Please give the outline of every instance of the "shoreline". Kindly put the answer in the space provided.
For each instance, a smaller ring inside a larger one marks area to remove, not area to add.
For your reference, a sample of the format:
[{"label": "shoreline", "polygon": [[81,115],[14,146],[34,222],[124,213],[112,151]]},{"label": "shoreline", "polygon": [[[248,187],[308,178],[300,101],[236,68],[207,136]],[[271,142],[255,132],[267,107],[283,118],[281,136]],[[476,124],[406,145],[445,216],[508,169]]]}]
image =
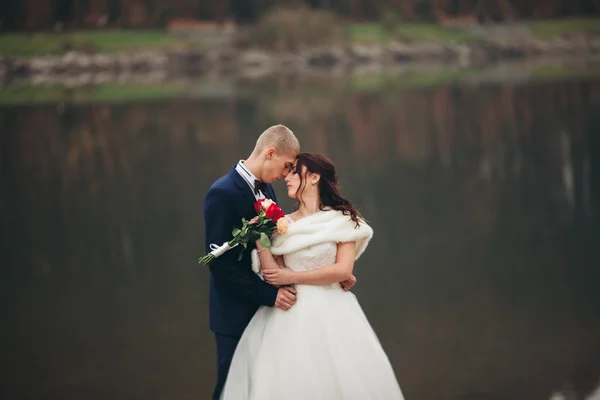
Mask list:
[{"label": "shoreline", "polygon": [[382,90],[403,91],[430,89],[456,84],[467,85],[519,85],[531,82],[563,81],[600,78],[600,55],[586,59],[562,58],[551,58],[505,61],[479,68],[454,66],[426,62],[401,65],[385,68],[326,69],[306,71],[302,73],[283,72],[276,75],[244,76],[230,74],[201,74],[169,76],[158,73],[117,75],[114,81],[97,82],[77,76],[53,81],[22,78],[14,80],[0,91],[0,105],[9,106],[40,104],[76,104],[144,102],[176,98],[185,99],[225,99],[233,96],[250,97],[258,90],[275,90],[272,83],[281,79],[300,80],[304,88],[328,85],[352,92],[370,93]]},{"label": "shoreline", "polygon": [[241,50],[228,47],[213,49],[146,50],[91,54],[73,51],[60,55],[25,57],[0,57],[0,81],[8,82],[25,79],[35,84],[41,84],[66,80],[77,80],[94,83],[112,82],[125,75],[158,75],[166,77],[194,74],[204,74],[231,75],[245,77],[258,77],[276,73],[297,73],[332,70],[383,69],[415,65],[422,63],[434,63],[455,67],[474,67],[479,68],[507,61],[530,60],[549,58],[582,60],[600,55],[600,35],[589,36],[580,35],[568,37],[558,37],[549,39],[515,38],[496,39],[470,43],[451,43],[447,44],[392,41],[386,44],[359,44],[309,49],[297,53],[271,52],[253,49]]}]

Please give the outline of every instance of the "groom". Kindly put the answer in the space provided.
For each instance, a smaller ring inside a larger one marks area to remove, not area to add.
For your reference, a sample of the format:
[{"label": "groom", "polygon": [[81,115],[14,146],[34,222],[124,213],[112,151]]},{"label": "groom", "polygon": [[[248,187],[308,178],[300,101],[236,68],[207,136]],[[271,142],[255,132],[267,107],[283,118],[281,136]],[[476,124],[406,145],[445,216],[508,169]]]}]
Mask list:
[{"label": "groom", "polygon": [[[206,196],[204,204],[205,232],[205,240],[206,252],[210,251],[210,244],[221,245],[232,238],[232,229],[241,223],[242,218],[249,220],[257,214],[253,206],[258,199],[267,198],[277,201],[271,183],[286,176],[293,165],[300,148],[298,140],[290,129],[282,125],[275,125],[264,131],[260,136],[250,157],[237,163],[227,174],[213,183]],[[288,310],[296,303],[296,290],[292,287],[275,288],[263,281],[252,271],[250,251],[245,251],[241,261],[236,261],[241,248],[235,248],[210,262],[210,304],[209,309],[210,329],[215,333],[218,363],[218,381],[213,393],[213,400],[219,400],[235,349],[243,332],[259,306],[274,306],[283,310]]]}]

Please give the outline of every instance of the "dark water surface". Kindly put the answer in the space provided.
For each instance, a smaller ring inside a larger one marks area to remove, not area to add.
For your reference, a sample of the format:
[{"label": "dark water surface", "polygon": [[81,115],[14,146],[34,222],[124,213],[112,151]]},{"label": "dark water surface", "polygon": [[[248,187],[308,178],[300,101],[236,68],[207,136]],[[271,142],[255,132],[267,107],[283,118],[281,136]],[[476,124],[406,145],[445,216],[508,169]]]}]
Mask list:
[{"label": "dark water surface", "polygon": [[[276,78],[255,83],[223,96],[146,101],[121,104],[42,105],[5,107],[0,110],[1,332],[2,377],[0,399],[208,399],[215,377],[215,350],[207,319],[208,271],[195,263],[203,251],[203,197],[211,182],[250,152],[256,136],[272,123],[287,123],[297,134],[305,151],[323,152],[335,160],[344,190],[374,226],[375,237],[354,270],[360,281],[354,290],[392,362],[407,399],[549,399],[557,390],[585,400],[600,382],[600,80],[559,80],[513,84],[460,83],[424,88],[399,88],[391,84],[350,85],[341,78]],[[287,199],[281,203],[290,211],[293,204]],[[283,184],[275,185],[283,198]]]}]

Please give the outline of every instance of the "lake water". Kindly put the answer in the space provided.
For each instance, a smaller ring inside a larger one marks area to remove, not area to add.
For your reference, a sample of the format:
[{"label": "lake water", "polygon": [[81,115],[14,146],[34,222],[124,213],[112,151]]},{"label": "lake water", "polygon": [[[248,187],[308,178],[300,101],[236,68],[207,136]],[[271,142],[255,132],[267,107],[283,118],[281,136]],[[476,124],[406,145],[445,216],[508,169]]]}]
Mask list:
[{"label": "lake water", "polygon": [[[326,153],[336,164],[344,193],[357,204],[375,230],[374,240],[354,269],[359,281],[354,290],[390,358],[407,399],[548,399],[559,391],[573,399],[590,398],[600,381],[600,79],[589,77],[513,81],[448,78],[447,71],[421,76],[327,76],[275,77],[229,83],[211,79],[198,94],[192,86],[178,95],[120,101],[66,102],[51,100],[0,108],[0,162],[1,280],[0,289],[2,376],[1,399],[51,399],[172,400],[209,398],[215,378],[215,348],[208,326],[208,270],[195,262],[203,253],[203,197],[212,182],[250,152],[258,134],[272,124],[283,123],[295,130],[304,150]],[[290,199],[280,199],[286,210],[294,208]],[[284,198],[284,184],[274,186]]]}]

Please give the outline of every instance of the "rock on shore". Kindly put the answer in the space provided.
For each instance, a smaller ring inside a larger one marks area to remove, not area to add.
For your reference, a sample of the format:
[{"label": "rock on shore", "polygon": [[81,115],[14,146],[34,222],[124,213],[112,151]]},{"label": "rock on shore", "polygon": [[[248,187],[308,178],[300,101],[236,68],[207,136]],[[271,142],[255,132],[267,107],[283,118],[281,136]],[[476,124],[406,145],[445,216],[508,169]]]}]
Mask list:
[{"label": "rock on shore", "polygon": [[383,45],[379,44],[369,45],[358,44],[341,47],[318,48],[296,53],[276,53],[257,50],[237,50],[230,48],[215,50],[138,51],[110,54],[91,54],[72,52],[58,55],[24,58],[0,58],[0,78],[29,77],[40,83],[70,78],[82,75],[92,80],[105,79],[122,74],[157,74],[166,76],[193,73],[214,72],[252,75],[286,71],[296,72],[304,70],[340,68],[352,69],[371,65],[381,67],[424,62],[437,62],[450,65],[477,66],[507,60],[543,57],[586,57],[600,54],[600,37],[586,37],[582,36],[547,40],[525,39],[488,40],[484,42],[448,44],[393,42]]}]

